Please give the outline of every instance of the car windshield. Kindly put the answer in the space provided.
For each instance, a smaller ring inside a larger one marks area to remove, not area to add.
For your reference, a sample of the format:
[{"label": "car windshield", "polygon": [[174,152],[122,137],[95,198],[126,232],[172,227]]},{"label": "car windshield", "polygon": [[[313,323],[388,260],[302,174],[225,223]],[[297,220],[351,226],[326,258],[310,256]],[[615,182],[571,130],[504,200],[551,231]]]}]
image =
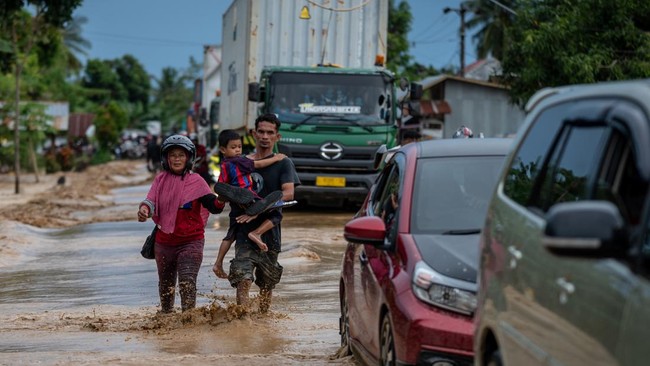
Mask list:
[{"label": "car windshield", "polygon": [[418,161],[416,172],[411,219],[411,231],[415,234],[422,233],[456,235],[475,234],[483,227],[487,206],[503,164],[503,156],[459,156],[440,158],[423,158]]}]

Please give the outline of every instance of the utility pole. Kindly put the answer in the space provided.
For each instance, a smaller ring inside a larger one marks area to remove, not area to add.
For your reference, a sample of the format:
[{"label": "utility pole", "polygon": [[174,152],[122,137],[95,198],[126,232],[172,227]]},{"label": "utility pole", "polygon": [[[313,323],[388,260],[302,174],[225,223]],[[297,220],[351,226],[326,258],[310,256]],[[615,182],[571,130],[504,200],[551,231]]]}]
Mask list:
[{"label": "utility pole", "polygon": [[461,22],[460,27],[460,71],[459,73],[461,77],[464,77],[465,60],[465,14],[467,10],[461,2],[460,8],[453,8],[447,7],[442,10],[446,14],[453,11],[459,14]]}]

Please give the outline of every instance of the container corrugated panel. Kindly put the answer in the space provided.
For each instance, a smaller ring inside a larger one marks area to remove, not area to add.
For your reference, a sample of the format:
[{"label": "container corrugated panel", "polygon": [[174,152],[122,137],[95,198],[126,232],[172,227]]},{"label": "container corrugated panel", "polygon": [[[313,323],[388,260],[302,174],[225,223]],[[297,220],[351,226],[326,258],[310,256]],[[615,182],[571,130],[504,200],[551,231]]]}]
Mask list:
[{"label": "container corrugated panel", "polygon": [[221,70],[220,70],[222,58],[221,51],[221,46],[215,45],[208,45],[204,47],[203,74],[203,88],[202,105],[209,112],[210,103],[216,96],[216,92],[221,86]]},{"label": "container corrugated panel", "polygon": [[[358,68],[373,67],[376,54],[386,55],[386,35],[388,11],[388,0],[354,0],[332,1],[315,0],[310,2],[302,0],[253,1],[251,11],[251,51],[256,51],[253,56],[264,65],[281,66],[311,66],[322,63],[332,63],[347,67]],[[307,3],[312,18],[307,20],[299,18],[301,9]],[[324,7],[313,6],[317,3]],[[258,78],[259,74],[250,77]],[[324,9],[325,6],[334,10]]]},{"label": "container corrugated panel", "polygon": [[247,33],[250,10],[252,0],[235,0],[224,14],[222,21],[222,46],[221,87],[221,98],[219,122],[219,129],[243,129],[247,126],[248,115],[247,87],[248,57],[248,40]]},{"label": "container corrugated panel", "polygon": [[[388,0],[239,0],[235,0],[223,16],[223,46],[221,128],[240,128],[246,119],[250,129],[255,115],[254,104],[247,101],[247,84],[259,80],[263,66],[313,66],[319,64],[337,64],[344,67],[369,68],[374,66],[376,55],[386,55],[386,46],[388,18]],[[308,6],[311,19],[299,19],[303,6]],[[241,116],[242,120],[232,121],[237,118],[228,116]]]}]

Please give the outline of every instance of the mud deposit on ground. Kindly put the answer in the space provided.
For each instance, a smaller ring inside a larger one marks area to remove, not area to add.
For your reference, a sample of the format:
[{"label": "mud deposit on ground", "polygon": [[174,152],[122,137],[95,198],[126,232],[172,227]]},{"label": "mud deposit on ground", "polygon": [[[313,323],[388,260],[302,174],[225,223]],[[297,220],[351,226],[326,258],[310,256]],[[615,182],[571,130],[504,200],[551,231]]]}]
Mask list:
[{"label": "mud deposit on ground", "polygon": [[[282,280],[274,291],[271,312],[259,314],[255,301],[249,312],[237,306],[234,300],[234,290],[227,281],[216,278],[211,269],[219,246],[227,228],[227,215],[213,216],[208,223],[204,258],[197,283],[198,289],[197,308],[189,312],[166,315],[158,314],[157,278],[154,263],[139,257],[139,248],[151,228],[150,223],[135,222],[136,205],[146,194],[149,182],[132,184],[149,176],[139,177],[140,165],[115,163],[114,167],[123,174],[108,187],[50,195],[49,188],[65,190],[65,187],[49,187],[39,193],[31,186],[33,198],[0,207],[0,284],[0,365],[34,364],[55,365],[191,365],[215,362],[228,365],[321,365],[330,364],[357,365],[352,357],[337,357],[339,349],[338,321],[339,313],[338,284],[341,256],[345,247],[341,228],[354,212],[323,212],[304,210],[285,211],[283,226],[283,251],[278,259],[285,269]],[[225,258],[226,271],[233,254],[232,250]],[[251,293],[254,297],[258,289],[254,286]],[[26,212],[35,216],[27,220]],[[79,176],[77,182],[88,178]]]}]

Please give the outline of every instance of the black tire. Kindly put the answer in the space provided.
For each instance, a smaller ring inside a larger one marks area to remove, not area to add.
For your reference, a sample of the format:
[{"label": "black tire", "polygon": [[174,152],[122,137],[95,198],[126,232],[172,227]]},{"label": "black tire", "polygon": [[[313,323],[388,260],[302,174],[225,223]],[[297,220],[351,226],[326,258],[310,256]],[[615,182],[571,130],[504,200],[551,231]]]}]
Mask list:
[{"label": "black tire", "polygon": [[388,314],[383,317],[381,328],[380,349],[380,365],[385,366],[396,366],[396,354],[392,329],[390,322]]},{"label": "black tire", "polygon": [[349,328],[349,310],[345,292],[341,292],[341,315],[339,323],[339,331],[341,338],[340,342],[341,344],[340,351],[340,355],[344,356],[348,356],[352,354],[351,349],[350,329]]},{"label": "black tire", "polygon": [[500,352],[497,348],[496,350],[495,350],[491,353],[487,359],[487,366],[503,366],[503,364]]}]

